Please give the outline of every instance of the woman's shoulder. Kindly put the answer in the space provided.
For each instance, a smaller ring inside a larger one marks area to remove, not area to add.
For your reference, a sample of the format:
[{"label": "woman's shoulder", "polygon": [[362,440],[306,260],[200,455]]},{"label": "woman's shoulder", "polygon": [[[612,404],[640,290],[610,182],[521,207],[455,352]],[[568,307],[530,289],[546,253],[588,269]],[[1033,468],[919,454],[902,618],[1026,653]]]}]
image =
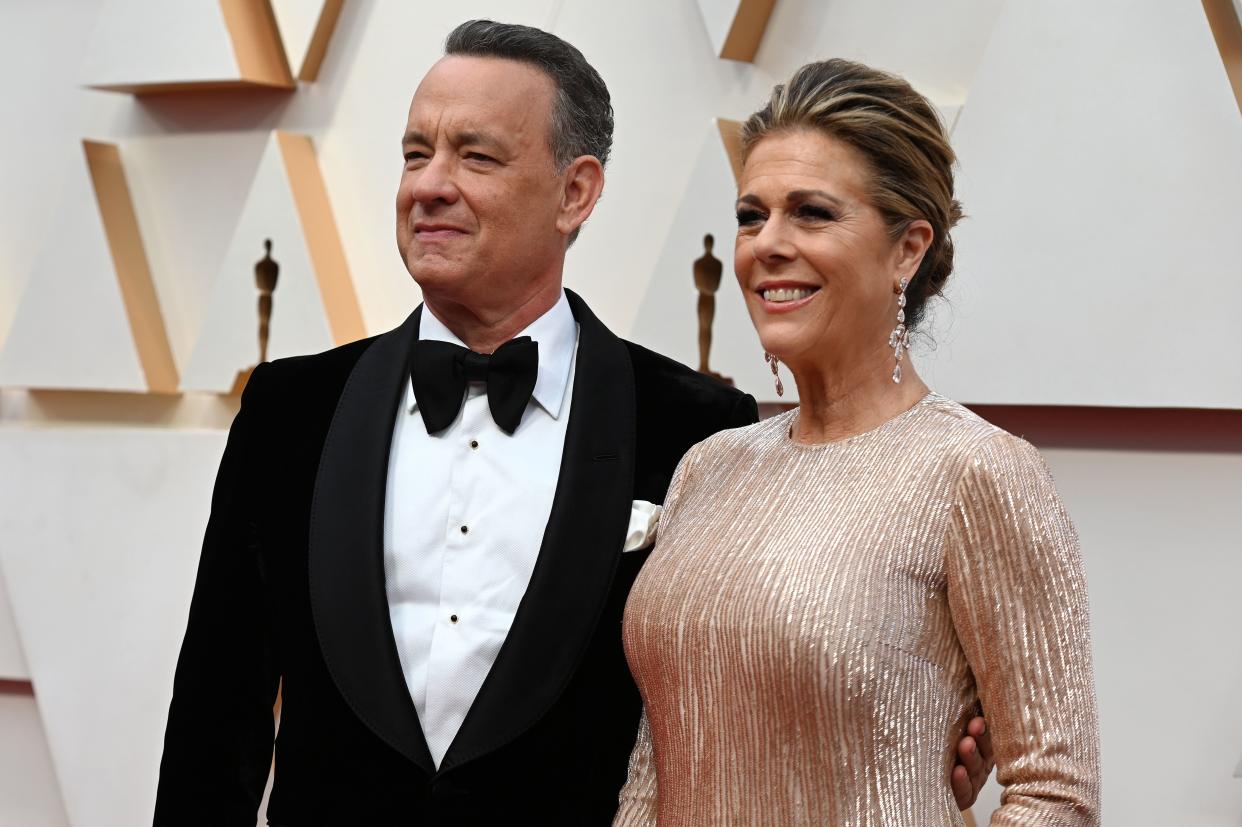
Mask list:
[{"label": "woman's shoulder", "polygon": [[934,428],[940,441],[960,466],[962,475],[973,474],[1002,479],[1034,474],[1044,476],[1049,474],[1046,463],[1037,449],[1027,440],[992,423],[960,403],[934,393],[928,397],[928,426]]}]

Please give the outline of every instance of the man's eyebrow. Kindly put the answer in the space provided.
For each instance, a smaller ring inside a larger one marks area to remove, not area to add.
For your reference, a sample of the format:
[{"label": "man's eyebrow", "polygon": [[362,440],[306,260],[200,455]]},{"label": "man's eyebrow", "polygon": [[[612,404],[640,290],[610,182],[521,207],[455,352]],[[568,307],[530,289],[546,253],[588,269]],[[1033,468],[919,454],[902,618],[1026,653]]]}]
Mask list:
[{"label": "man's eyebrow", "polygon": [[[465,131],[452,136],[452,143],[459,146],[470,144],[498,148],[502,146],[498,140],[486,133],[475,131]],[[432,143],[421,131],[414,129],[406,132],[402,139],[402,146],[414,144],[430,145]]]}]

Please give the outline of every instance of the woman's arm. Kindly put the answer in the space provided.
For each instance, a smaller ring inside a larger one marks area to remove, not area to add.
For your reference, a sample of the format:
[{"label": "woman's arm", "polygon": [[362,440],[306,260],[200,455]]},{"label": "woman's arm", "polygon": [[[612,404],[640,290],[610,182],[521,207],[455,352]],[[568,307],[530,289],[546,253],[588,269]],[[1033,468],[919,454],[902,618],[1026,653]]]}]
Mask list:
[{"label": "woman's arm", "polygon": [[1042,458],[1029,443],[1002,432],[978,448],[959,480],[946,550],[950,607],[957,632],[974,673],[993,737],[998,779],[1005,789],[991,825],[1099,825],[1099,736],[1090,645],[1087,591],[1077,535],[1061,503]]}]

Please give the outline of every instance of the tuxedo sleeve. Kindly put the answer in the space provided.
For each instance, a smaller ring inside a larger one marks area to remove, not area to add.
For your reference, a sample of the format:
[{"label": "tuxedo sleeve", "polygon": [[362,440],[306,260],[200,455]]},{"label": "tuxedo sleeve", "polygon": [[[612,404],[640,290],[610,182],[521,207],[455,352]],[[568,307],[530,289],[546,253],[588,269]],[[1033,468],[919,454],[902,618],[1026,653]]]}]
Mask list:
[{"label": "tuxedo sleeve", "polygon": [[273,707],[280,677],[274,652],[272,616],[253,511],[256,501],[252,490],[255,456],[267,410],[263,403],[272,367],[260,364],[251,377],[229,435],[216,480],[186,630],[175,673],[155,808],[154,825],[254,825],[271,764],[274,732]]},{"label": "tuxedo sleeve", "polygon": [[757,402],[750,394],[743,394],[736,401],[731,412],[727,428],[739,428],[759,422]]}]

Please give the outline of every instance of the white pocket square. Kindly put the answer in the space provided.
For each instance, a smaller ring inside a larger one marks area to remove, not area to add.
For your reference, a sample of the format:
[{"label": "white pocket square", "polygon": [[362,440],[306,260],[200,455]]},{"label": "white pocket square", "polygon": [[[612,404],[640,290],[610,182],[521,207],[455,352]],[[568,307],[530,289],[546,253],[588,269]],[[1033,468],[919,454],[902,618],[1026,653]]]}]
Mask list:
[{"label": "white pocket square", "polygon": [[658,523],[663,510],[662,506],[641,500],[634,500],[632,504],[626,539],[622,551],[627,552],[646,548],[656,541]]}]

